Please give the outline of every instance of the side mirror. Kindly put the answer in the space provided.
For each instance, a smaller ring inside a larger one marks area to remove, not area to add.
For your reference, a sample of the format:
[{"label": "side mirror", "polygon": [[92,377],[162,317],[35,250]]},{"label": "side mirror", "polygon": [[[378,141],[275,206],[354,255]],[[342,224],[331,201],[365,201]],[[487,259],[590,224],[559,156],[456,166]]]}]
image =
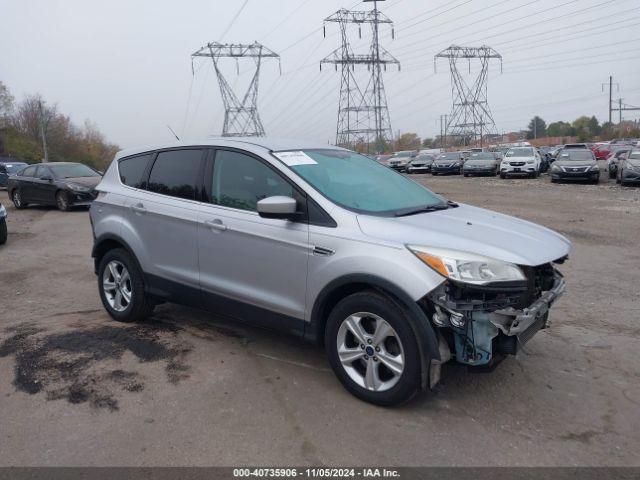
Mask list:
[{"label": "side mirror", "polygon": [[263,199],[257,202],[257,211],[260,216],[264,218],[283,219],[293,219],[297,214],[297,203],[295,199],[285,196],[271,196]]}]

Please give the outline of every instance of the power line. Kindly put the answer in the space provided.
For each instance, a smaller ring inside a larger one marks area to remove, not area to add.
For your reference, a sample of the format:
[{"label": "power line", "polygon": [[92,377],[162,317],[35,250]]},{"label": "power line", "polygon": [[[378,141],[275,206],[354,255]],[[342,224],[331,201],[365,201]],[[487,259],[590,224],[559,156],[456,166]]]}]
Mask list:
[{"label": "power line", "polygon": [[245,0],[244,2],[238,10],[224,31],[220,36],[220,40],[221,42],[232,27],[239,16],[247,4],[249,0]]}]

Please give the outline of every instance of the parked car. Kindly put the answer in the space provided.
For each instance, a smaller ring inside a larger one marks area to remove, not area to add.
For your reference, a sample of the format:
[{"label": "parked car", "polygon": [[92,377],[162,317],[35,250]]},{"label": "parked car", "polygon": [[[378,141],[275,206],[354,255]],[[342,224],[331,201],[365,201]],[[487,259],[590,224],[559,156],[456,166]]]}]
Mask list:
[{"label": "parked car", "polygon": [[551,182],[555,183],[561,180],[573,180],[590,181],[594,183],[599,183],[600,173],[598,165],[594,155],[590,150],[576,149],[568,149],[561,152],[552,166],[550,171],[551,177]]},{"label": "parked car", "polygon": [[597,142],[592,149],[592,151],[596,159],[599,160],[606,160],[611,153],[611,146],[610,142]]},{"label": "parked car", "polygon": [[617,171],[618,165],[622,157],[626,156],[631,152],[632,148],[626,145],[616,145],[611,147],[611,152],[607,160],[607,169],[609,178],[616,178]]},{"label": "parked car", "polygon": [[640,182],[640,150],[633,150],[627,155],[621,156],[616,176],[617,182],[624,186],[631,183],[636,183]]},{"label": "parked car", "polygon": [[472,366],[495,365],[503,355],[513,354],[540,330],[549,326],[548,309],[565,290],[564,280],[553,264],[565,262],[572,244],[563,236],[530,222],[470,206],[457,204],[356,153],[341,148],[264,138],[209,139],[198,143],[181,142],[119,152],[98,187],[101,194],[89,210],[94,237],[93,253],[101,302],[114,320],[129,322],[149,317],[158,302],[175,302],[206,309],[286,331],[323,344],[333,370],[346,389],[363,400],[382,405],[402,403],[438,382],[442,364],[450,360]]},{"label": "parked car", "polygon": [[403,172],[405,170],[408,163],[412,158],[416,157],[416,151],[397,151],[399,152],[394,152],[392,156],[389,160],[389,165],[392,169]]},{"label": "parked car", "polygon": [[6,220],[7,214],[5,207],[0,203],[0,245],[5,244],[8,237],[8,233]]},{"label": "parked car", "polygon": [[419,173],[427,173],[431,171],[431,168],[434,161],[434,156],[430,154],[418,154],[414,159],[410,160],[406,167],[406,171],[408,174]]},{"label": "parked car", "polygon": [[434,161],[431,168],[431,173],[435,176],[441,174],[461,174],[462,172],[463,161],[460,152],[450,152],[439,155]]},{"label": "parked car", "polygon": [[20,170],[28,165],[28,164],[24,162],[0,161],[0,188],[6,188],[7,186],[9,176],[16,173]]},{"label": "parked car", "polygon": [[99,172],[83,164],[67,162],[51,162],[32,165],[23,169],[17,174],[10,177],[7,188],[9,195],[17,209],[25,208],[30,204],[53,205],[64,211],[77,206],[89,206],[97,194],[95,188],[102,178]]},{"label": "parked car", "polygon": [[552,147],[548,153],[549,162],[550,164],[554,162],[557,157],[558,153],[562,150],[562,146],[558,146],[560,147]]},{"label": "parked car", "polygon": [[389,166],[389,159],[393,156],[391,155],[387,155],[383,154],[381,155],[377,155],[375,159],[381,164],[387,166]]},{"label": "parked car", "polygon": [[463,173],[465,177],[472,175],[490,175],[494,176],[498,174],[499,171],[500,161],[496,159],[495,154],[488,152],[483,152],[481,153],[472,153],[469,159],[463,164]]},{"label": "parked car", "polygon": [[541,156],[534,147],[516,147],[508,150],[500,166],[500,177],[504,179],[512,175],[520,176],[525,175],[534,178],[540,175]]}]

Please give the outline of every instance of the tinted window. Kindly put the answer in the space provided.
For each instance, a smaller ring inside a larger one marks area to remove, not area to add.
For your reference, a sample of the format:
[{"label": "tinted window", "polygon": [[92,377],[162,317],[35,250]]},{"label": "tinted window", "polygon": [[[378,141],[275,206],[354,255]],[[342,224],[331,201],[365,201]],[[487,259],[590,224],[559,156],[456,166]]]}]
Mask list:
[{"label": "tinted window", "polygon": [[149,176],[148,190],[159,193],[176,197],[188,199],[195,199],[196,185],[202,157],[202,150],[177,150],[160,152],[155,161]]},{"label": "tinted window", "polygon": [[258,201],[271,196],[286,196],[293,197],[293,187],[274,170],[257,159],[241,153],[221,150],[216,153],[212,183],[212,198],[213,202],[222,206],[252,211],[256,211]]},{"label": "tinted window", "polygon": [[51,174],[48,168],[44,166],[38,166],[36,172],[35,176],[38,178],[44,177],[46,176],[50,177],[52,175]]},{"label": "tinted window", "polygon": [[136,188],[141,188],[142,182],[142,177],[148,162],[151,158],[153,154],[148,154],[126,158],[119,162],[118,166],[120,178],[122,183],[128,186]]},{"label": "tinted window", "polygon": [[96,177],[101,175],[96,171],[86,165],[77,163],[75,164],[50,164],[50,167],[54,175],[58,178],[63,179],[69,178],[92,177]]},{"label": "tinted window", "polygon": [[22,172],[22,176],[31,177],[35,176],[36,167],[34,166],[32,166],[27,168]]}]

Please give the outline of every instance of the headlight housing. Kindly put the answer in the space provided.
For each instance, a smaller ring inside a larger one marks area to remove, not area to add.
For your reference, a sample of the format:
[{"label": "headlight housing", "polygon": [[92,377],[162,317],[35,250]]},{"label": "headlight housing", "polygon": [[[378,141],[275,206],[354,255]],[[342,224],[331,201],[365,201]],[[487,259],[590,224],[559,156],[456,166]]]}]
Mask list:
[{"label": "headlight housing", "polygon": [[591,166],[590,169],[592,171],[599,171],[599,166],[597,165],[593,165],[595,166]]},{"label": "headlight housing", "polygon": [[534,164],[534,160],[527,160],[526,163],[529,164]]},{"label": "headlight housing", "polygon": [[419,259],[435,271],[445,277],[460,282],[478,285],[484,285],[495,282],[522,281],[527,279],[520,267],[514,264],[467,252],[454,250],[433,248],[413,245],[406,246]]},{"label": "headlight housing", "polygon": [[70,183],[66,185],[72,190],[78,192],[89,192],[91,189],[87,187],[81,185]]},{"label": "headlight housing", "polygon": [[561,170],[560,166],[556,165],[552,165],[551,170],[554,171],[561,171]]},{"label": "headlight housing", "polygon": [[0,204],[0,218],[4,218],[6,215],[6,210],[4,206]]}]

